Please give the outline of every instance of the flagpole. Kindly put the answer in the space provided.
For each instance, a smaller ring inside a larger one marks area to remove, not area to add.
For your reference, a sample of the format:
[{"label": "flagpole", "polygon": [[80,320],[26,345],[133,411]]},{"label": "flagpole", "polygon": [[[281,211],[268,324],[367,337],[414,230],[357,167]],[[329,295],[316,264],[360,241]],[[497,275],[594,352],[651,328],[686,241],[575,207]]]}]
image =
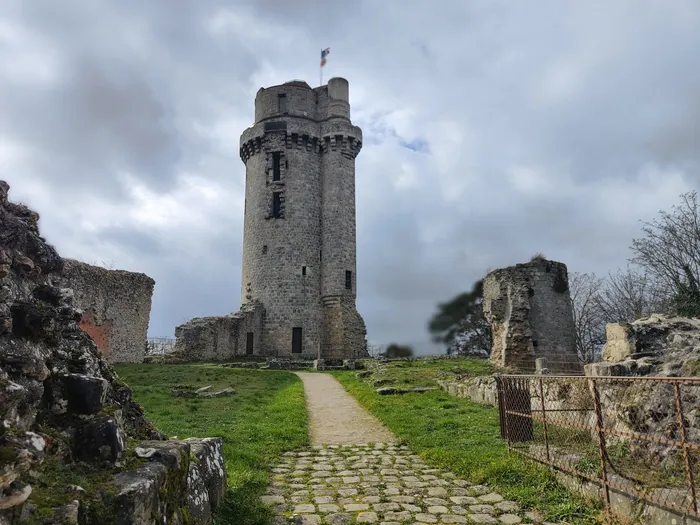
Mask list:
[{"label": "flagpole", "polygon": [[[323,69],[322,58],[320,62],[319,74],[320,84],[319,82],[319,87],[322,86],[322,73]],[[321,56],[323,56],[323,51],[322,49]]]}]

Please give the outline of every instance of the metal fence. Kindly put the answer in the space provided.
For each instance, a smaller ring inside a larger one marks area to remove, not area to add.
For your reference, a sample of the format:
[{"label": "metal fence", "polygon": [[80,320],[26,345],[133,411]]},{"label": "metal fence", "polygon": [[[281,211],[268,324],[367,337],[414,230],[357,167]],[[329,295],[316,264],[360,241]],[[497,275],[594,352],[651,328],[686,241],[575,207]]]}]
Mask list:
[{"label": "metal fence", "polygon": [[174,350],[176,339],[172,338],[160,337],[153,338],[148,338],[146,346],[146,355],[163,355],[171,352]]},{"label": "metal fence", "polygon": [[606,507],[610,509],[611,491],[618,491],[650,502],[687,516],[700,517],[698,510],[697,464],[700,459],[700,378],[599,377],[530,375],[496,375],[502,439],[507,440],[509,450],[569,473],[587,479],[601,486]]},{"label": "metal fence", "polygon": [[587,363],[575,357],[560,355],[549,355],[546,357],[533,356],[518,356],[520,357],[509,356],[507,363],[503,368],[510,374],[551,374],[573,376],[571,375],[584,376],[584,367]]}]

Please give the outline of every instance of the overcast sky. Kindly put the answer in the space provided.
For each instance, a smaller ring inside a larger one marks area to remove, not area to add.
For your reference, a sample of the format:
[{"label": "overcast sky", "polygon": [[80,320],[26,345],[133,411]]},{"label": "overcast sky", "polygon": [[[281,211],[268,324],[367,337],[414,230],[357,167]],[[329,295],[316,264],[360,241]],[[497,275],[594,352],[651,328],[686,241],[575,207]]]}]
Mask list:
[{"label": "overcast sky", "polygon": [[697,0],[649,1],[355,0],[147,0],[1,0],[0,5],[0,177],[10,182],[12,200],[25,202],[40,213],[42,234],[65,256],[148,274],[156,280],[149,334],[172,336],[175,326],[195,316],[224,314],[239,309],[245,168],[238,155],[239,135],[252,123],[256,90],[297,78],[318,86],[320,49],[332,48],[323,77],[340,76],[349,79],[352,120],[364,130],[364,146],[357,160],[358,306],[366,321],[370,343],[413,343],[420,352],[433,351],[426,325],[437,303],[468,289],[490,269],[523,262],[536,252],[566,263],[570,271],[606,273],[626,264],[630,242],[639,232],[639,219],[649,220],[678,201],[678,194],[700,187],[700,4]]}]

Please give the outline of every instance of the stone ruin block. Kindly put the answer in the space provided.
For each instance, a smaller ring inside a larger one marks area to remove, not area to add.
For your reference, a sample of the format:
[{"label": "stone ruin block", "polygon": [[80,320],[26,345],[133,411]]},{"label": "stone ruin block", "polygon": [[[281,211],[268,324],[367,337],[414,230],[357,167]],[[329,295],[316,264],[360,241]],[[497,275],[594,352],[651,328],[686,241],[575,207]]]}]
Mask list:
[{"label": "stone ruin block", "polygon": [[195,318],[182,325],[178,326],[175,331],[176,339],[175,349],[172,353],[163,357],[164,360],[183,362],[210,361],[226,361],[238,356],[250,355],[255,356],[260,356],[262,328],[265,311],[261,303],[254,301],[242,305],[241,311],[223,316],[218,316]]},{"label": "stone ruin block", "polygon": [[586,365],[586,375],[595,376],[700,376],[700,320],[694,318],[672,317],[656,314],[630,322],[610,323],[606,324],[606,341],[602,352],[603,362]]},{"label": "stone ruin block", "polygon": [[73,304],[83,311],[79,326],[89,334],[104,357],[111,363],[139,363],[144,361],[152,298],[155,281],[145,274],[118,270],[111,270],[70,259],[63,259],[61,285],[74,291]]},{"label": "stone ruin block", "polygon": [[492,340],[491,359],[497,365],[531,373],[535,372],[535,360],[542,357],[547,358],[547,367],[551,373],[569,372],[579,368],[576,348],[574,319],[568,284],[568,272],[565,264],[536,257],[530,262],[496,270],[485,276],[483,287],[483,304],[484,314],[492,329]]},{"label": "stone ruin block", "polygon": [[[83,313],[74,304],[61,273],[65,260],[39,235],[38,215],[25,206],[8,201],[9,185],[0,180],[0,452],[0,524],[19,525],[29,523],[69,523],[87,525],[118,523],[142,525],[157,523],[185,523],[188,509],[192,523],[206,525],[212,522],[212,510],[222,501],[226,483],[221,438],[182,441],[169,440],[145,418],[143,408],[132,399],[132,393],[101,354],[95,343],[79,325]],[[54,468],[67,472],[78,468],[77,461],[82,461],[81,474],[89,477],[84,487],[71,486],[55,479]],[[133,449],[133,442],[142,443]]]}]

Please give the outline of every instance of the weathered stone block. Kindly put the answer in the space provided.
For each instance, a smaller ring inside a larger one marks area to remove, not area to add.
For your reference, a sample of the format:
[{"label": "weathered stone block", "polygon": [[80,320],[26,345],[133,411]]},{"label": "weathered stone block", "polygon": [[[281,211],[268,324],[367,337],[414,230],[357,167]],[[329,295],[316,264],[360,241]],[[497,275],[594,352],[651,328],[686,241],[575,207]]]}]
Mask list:
[{"label": "weathered stone block", "polygon": [[608,323],[606,326],[606,343],[603,348],[602,353],[603,360],[615,362],[623,360],[636,352],[636,341],[630,323]]},{"label": "weathered stone block", "polygon": [[165,504],[160,497],[160,488],[164,486],[167,478],[168,470],[165,465],[157,463],[149,463],[136,470],[123,472],[117,475],[114,482],[117,491],[115,508],[116,512],[114,525],[136,525],[153,523],[152,516],[165,516],[164,510]]},{"label": "weathered stone block", "polygon": [[100,377],[93,377],[82,374],[66,374],[57,376],[51,380],[51,391],[52,405],[56,411],[62,412],[66,410],[71,413],[78,414],[96,414],[103,408],[109,387],[108,381]]},{"label": "weathered stone block", "polygon": [[84,423],[76,436],[75,451],[77,457],[88,462],[97,462],[104,461],[112,463],[120,459],[125,448],[125,440],[120,410],[111,416],[96,417]]},{"label": "weathered stone block", "polygon": [[186,499],[186,505],[194,524],[207,524],[211,518],[211,513],[224,501],[227,489],[226,477],[223,454],[223,440],[219,438],[191,438],[184,441],[191,447],[191,458],[188,474],[188,489]]}]

